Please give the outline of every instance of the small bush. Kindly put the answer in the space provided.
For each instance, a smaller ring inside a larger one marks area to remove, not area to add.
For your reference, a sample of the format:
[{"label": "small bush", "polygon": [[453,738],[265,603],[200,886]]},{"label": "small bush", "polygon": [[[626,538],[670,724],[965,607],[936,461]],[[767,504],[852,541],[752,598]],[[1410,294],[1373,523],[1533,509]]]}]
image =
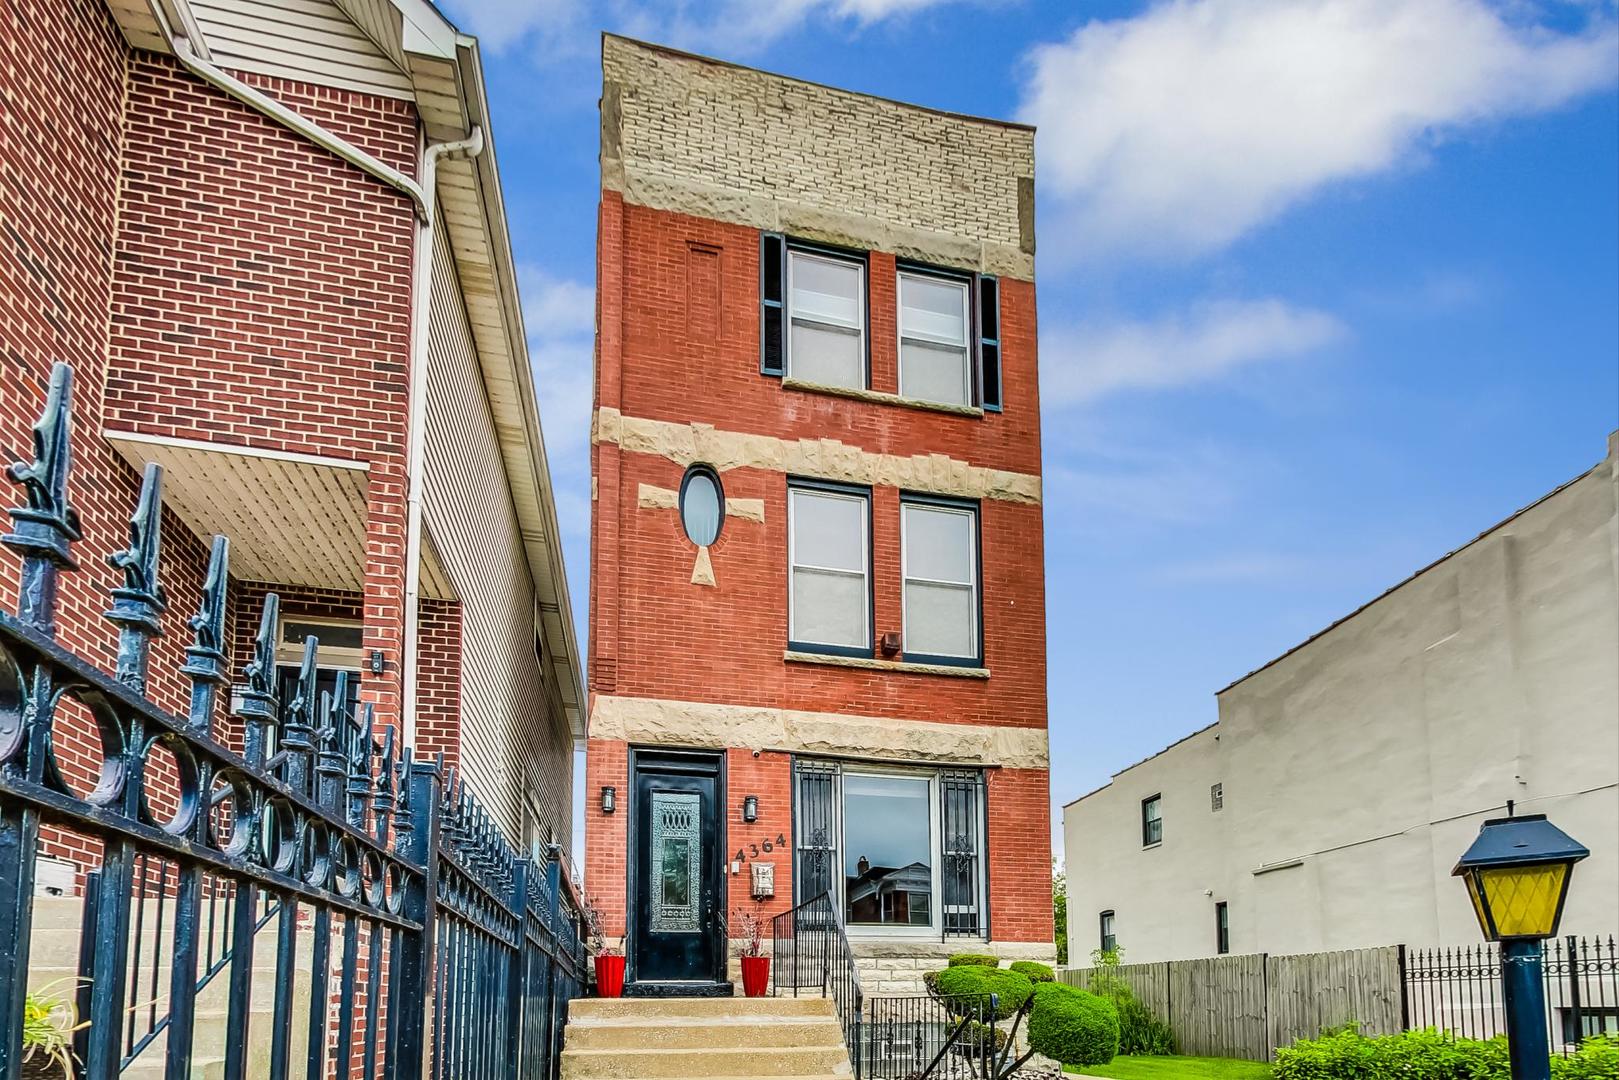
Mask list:
[{"label": "small bush", "polygon": [[1027,976],[1011,970],[985,966],[957,965],[936,973],[937,994],[945,999],[973,995],[979,996],[998,995],[994,1014],[997,1019],[1005,1019],[1015,1014],[1034,993],[1034,986]]},{"label": "small bush", "polygon": [[975,966],[998,967],[1000,958],[986,954],[961,953],[950,956],[948,960],[948,966],[952,967],[965,966]]},{"label": "small bush", "polygon": [[1028,1034],[1030,1048],[1067,1065],[1097,1065],[1109,1063],[1118,1052],[1120,1034],[1119,1015],[1113,1003],[1104,998],[1061,983],[1041,983],[1034,991],[1034,1005],[1029,1017]]},{"label": "small bush", "polygon": [[1054,971],[1050,966],[1034,961],[1017,961],[1009,964],[1009,970],[1015,971],[1025,975],[1033,982],[1038,983],[1055,981]]},{"label": "small bush", "polygon": [[1120,1053],[1128,1055],[1170,1055],[1175,1053],[1175,1036],[1167,1023],[1161,1020],[1143,1003],[1130,993],[1113,1000],[1119,1016],[1120,1030]]},{"label": "small bush", "polygon": [[1552,1080],[1612,1080],[1619,1077],[1619,1035],[1605,1035],[1586,1038],[1576,1053],[1565,1059],[1554,1057],[1552,1061]]},{"label": "small bush", "polygon": [[[1510,1080],[1511,1073],[1507,1042],[1503,1035],[1490,1040],[1453,1039],[1440,1031],[1428,1029],[1387,1036],[1362,1036],[1351,1030],[1339,1030],[1277,1050],[1273,1074],[1276,1080],[1373,1080],[1384,1076],[1413,1080]],[[1616,1080],[1619,1076],[1619,1035],[1589,1038],[1568,1058],[1554,1056],[1551,1061],[1552,1080]]]}]

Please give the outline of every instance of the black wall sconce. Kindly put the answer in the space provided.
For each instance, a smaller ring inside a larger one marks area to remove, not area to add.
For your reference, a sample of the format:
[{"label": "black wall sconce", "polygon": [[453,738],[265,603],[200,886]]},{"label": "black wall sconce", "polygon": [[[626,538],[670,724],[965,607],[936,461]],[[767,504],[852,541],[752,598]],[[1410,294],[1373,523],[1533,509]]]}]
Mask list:
[{"label": "black wall sconce", "polygon": [[753,823],[757,820],[758,814],[758,798],[754,795],[748,795],[743,799],[742,816],[745,823]]},{"label": "black wall sconce", "polygon": [[615,812],[616,806],[616,788],[612,786],[603,786],[601,789],[601,809],[604,814],[611,814]]}]

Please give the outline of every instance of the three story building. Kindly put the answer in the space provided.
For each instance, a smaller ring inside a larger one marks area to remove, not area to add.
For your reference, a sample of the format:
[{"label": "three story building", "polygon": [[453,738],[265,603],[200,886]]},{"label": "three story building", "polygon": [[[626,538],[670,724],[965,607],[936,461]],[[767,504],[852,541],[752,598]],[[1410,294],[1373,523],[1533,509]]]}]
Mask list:
[{"label": "three story building", "polygon": [[611,36],[604,37],[589,682],[591,696],[586,799],[586,888],[627,950],[630,992],[728,992],[728,957],[747,914],[767,918],[828,893],[843,919],[872,993],[909,991],[949,953],[972,949],[1010,958],[1052,958],[1041,470],[1033,243],[1033,130],[1017,124],[950,114],[803,82]]}]

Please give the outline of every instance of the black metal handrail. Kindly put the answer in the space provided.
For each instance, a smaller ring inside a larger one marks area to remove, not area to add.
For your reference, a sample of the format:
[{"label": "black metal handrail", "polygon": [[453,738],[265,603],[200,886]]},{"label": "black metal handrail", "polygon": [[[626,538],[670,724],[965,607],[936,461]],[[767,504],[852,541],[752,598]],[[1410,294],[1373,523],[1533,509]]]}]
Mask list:
[{"label": "black metal handrail", "polygon": [[862,1030],[864,1003],[855,958],[829,890],[772,919],[773,958],[772,995],[779,996],[788,989],[795,998],[805,989],[831,998],[839,1017],[855,1080],[862,1080]]}]

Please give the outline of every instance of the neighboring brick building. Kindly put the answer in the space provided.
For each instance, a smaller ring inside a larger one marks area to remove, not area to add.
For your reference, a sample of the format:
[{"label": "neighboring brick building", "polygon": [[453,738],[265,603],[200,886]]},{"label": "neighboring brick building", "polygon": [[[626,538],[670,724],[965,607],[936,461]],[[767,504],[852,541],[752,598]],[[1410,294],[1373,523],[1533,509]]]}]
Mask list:
[{"label": "neighboring brick building", "polygon": [[[920,973],[965,948],[1012,958],[1052,958],[1041,470],[1033,256],[1033,131],[1019,125],[942,113],[783,78],[608,35],[604,37],[596,391],[586,880],[614,935],[626,935],[631,983],[694,982],[724,992],[726,941],[746,909],[768,917],[830,890],[875,993],[914,990]],[[773,873],[773,897],[754,906],[756,866]]]},{"label": "neighboring brick building", "polygon": [[[184,621],[196,608],[211,535],[231,536],[232,678],[239,681],[268,591],[280,594],[282,659],[295,664],[306,632],[322,637],[328,683],[340,667],[358,673],[359,695],[424,752],[445,751],[520,846],[570,838],[572,744],[583,735],[582,684],[476,46],[422,0],[301,0],[296,4],[233,0],[19,2],[0,12],[0,447],[25,457],[52,361],[70,361],[76,372],[71,498],[86,522],[78,572],[64,576],[60,640],[111,670],[116,633],[102,618],[116,573],[101,557],[120,548],[144,464],[164,465],[166,635],[155,644],[152,695],[164,707],[185,711]],[[94,777],[92,732],[60,729],[53,737],[75,783]],[[71,861],[93,861],[91,848],[57,835],[52,850]],[[0,559],[4,604],[15,610],[17,560]],[[429,148],[467,139],[455,154]]]}]

